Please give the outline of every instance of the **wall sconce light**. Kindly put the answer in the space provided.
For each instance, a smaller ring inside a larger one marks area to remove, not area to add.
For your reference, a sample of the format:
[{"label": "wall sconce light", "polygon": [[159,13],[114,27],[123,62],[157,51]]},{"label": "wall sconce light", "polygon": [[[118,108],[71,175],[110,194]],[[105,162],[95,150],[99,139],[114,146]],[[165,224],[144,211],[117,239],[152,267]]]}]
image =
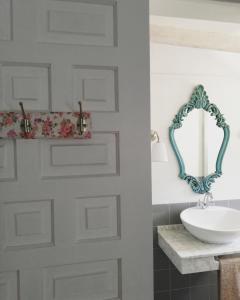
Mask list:
[{"label": "wall sconce light", "polygon": [[152,146],[152,162],[168,162],[168,155],[166,146],[164,142],[162,141],[160,141],[159,136],[157,132],[157,131],[152,130],[151,133],[151,141],[154,142]]}]

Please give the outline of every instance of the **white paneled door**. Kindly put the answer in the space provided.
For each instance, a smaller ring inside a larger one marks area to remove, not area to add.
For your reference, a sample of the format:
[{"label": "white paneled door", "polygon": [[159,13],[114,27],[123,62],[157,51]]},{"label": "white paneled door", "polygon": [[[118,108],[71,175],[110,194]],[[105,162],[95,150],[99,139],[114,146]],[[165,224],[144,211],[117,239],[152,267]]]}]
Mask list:
[{"label": "white paneled door", "polygon": [[82,100],[84,109],[92,112],[93,139],[89,140],[0,140],[0,300],[152,300],[152,246],[151,225],[149,79],[148,34],[148,0],[0,0],[0,111],[19,110],[18,102],[22,101],[26,111],[78,111],[78,101]]}]

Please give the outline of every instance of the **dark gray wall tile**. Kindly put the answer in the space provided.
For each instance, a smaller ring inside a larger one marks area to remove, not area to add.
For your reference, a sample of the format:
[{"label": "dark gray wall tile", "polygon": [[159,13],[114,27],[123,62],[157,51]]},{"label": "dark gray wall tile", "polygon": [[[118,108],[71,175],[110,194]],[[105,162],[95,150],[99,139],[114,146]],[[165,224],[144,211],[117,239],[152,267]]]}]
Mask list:
[{"label": "dark gray wall tile", "polygon": [[153,226],[164,225],[170,224],[169,223],[169,205],[167,204],[163,204],[161,205],[154,205],[153,208],[152,212],[153,216]]},{"label": "dark gray wall tile", "polygon": [[190,286],[194,287],[195,286],[209,285],[210,283],[210,273],[212,272],[204,272],[200,273],[195,273],[190,275]]},{"label": "dark gray wall tile", "polygon": [[199,202],[189,202],[188,205],[188,207],[193,207],[197,206],[197,203]]},{"label": "dark gray wall tile", "polygon": [[172,290],[171,293],[171,300],[190,300],[190,297],[189,288],[184,288],[186,289]]},{"label": "dark gray wall tile", "polygon": [[169,267],[169,260],[168,258],[162,250],[158,247],[153,250],[154,263],[154,269],[157,270],[164,269],[168,269]]},{"label": "dark gray wall tile", "polygon": [[167,270],[155,270],[154,273],[154,292],[165,291],[169,291],[170,287],[170,273],[169,269],[165,269]]},{"label": "dark gray wall tile", "polygon": [[230,200],[229,203],[229,207],[234,208],[240,210],[240,200],[238,199],[236,200]]},{"label": "dark gray wall tile", "polygon": [[171,300],[170,296],[170,292],[168,291],[166,292],[158,292],[154,294],[154,300]]},{"label": "dark gray wall tile", "polygon": [[212,202],[217,206],[220,206],[229,207],[229,200],[223,200],[221,201],[216,201]]},{"label": "dark gray wall tile", "polygon": [[211,286],[209,287],[210,291],[210,300],[219,300],[219,289],[218,285],[214,285],[216,286]]},{"label": "dark gray wall tile", "polygon": [[190,300],[209,300],[210,296],[210,290],[209,286],[198,286],[196,287],[190,287]]},{"label": "dark gray wall tile", "polygon": [[176,204],[171,204],[170,207],[170,224],[180,224],[181,222],[180,218],[180,214],[184,209],[188,208],[188,203],[178,203]]},{"label": "dark gray wall tile", "polygon": [[171,277],[170,280],[170,288],[173,289],[179,289],[189,287],[189,276],[188,274],[186,275],[181,274],[176,268],[174,268],[170,270]]},{"label": "dark gray wall tile", "polygon": [[209,284],[212,285],[218,285],[219,279],[219,272],[217,271],[211,271],[213,272],[209,272]]}]

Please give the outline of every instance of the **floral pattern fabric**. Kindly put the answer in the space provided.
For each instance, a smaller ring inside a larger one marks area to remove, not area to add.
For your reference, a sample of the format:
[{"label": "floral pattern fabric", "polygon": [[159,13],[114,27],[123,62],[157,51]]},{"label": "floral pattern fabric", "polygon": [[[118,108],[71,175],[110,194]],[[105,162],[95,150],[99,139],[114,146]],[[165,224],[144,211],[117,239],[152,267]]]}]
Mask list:
[{"label": "floral pattern fabric", "polygon": [[13,112],[0,112],[0,138],[10,138],[14,139],[21,138],[33,139],[46,138],[52,139],[53,138],[60,138],[64,139],[68,138],[77,139],[87,139],[91,138],[90,126],[91,124],[90,113],[86,112],[83,112],[83,117],[86,124],[86,127],[83,134],[80,134],[78,126],[77,126],[80,114],[79,112],[52,112],[48,113],[42,112],[26,113],[26,118],[30,121],[31,125],[31,130],[29,133],[25,133],[21,128],[21,124],[23,117],[21,113]]}]

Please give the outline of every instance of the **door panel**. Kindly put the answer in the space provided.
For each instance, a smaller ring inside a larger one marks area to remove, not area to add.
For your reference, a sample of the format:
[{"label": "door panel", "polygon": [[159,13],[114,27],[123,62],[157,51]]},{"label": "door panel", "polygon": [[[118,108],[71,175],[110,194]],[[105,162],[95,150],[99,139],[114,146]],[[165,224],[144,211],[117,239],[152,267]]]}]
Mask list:
[{"label": "door panel", "polygon": [[11,0],[1,0],[0,3],[0,40],[11,40],[12,38],[12,33],[11,14]]},{"label": "door panel", "polygon": [[91,140],[79,141],[74,140],[72,141],[67,140],[51,141],[41,141],[42,174],[42,178],[57,177],[64,177],[66,178],[75,176],[79,177],[84,176],[94,176],[115,175],[119,172],[118,141],[118,135],[114,133],[93,133]]},{"label": "door panel", "polygon": [[89,2],[89,3],[70,1],[53,1],[43,0],[39,2],[37,9],[38,33],[38,40],[42,42],[51,43],[74,44],[104,46],[114,46],[114,11],[115,9],[114,2],[110,1],[106,2],[105,5],[98,5],[99,0],[94,3]]},{"label": "door panel", "polygon": [[79,111],[78,101],[82,100],[84,109],[92,112],[93,137],[89,140],[0,140],[0,300],[152,300],[152,267],[150,165],[150,139],[148,29],[148,4],[146,0],[0,0],[0,110],[19,110],[18,102],[22,101],[26,111]]}]

